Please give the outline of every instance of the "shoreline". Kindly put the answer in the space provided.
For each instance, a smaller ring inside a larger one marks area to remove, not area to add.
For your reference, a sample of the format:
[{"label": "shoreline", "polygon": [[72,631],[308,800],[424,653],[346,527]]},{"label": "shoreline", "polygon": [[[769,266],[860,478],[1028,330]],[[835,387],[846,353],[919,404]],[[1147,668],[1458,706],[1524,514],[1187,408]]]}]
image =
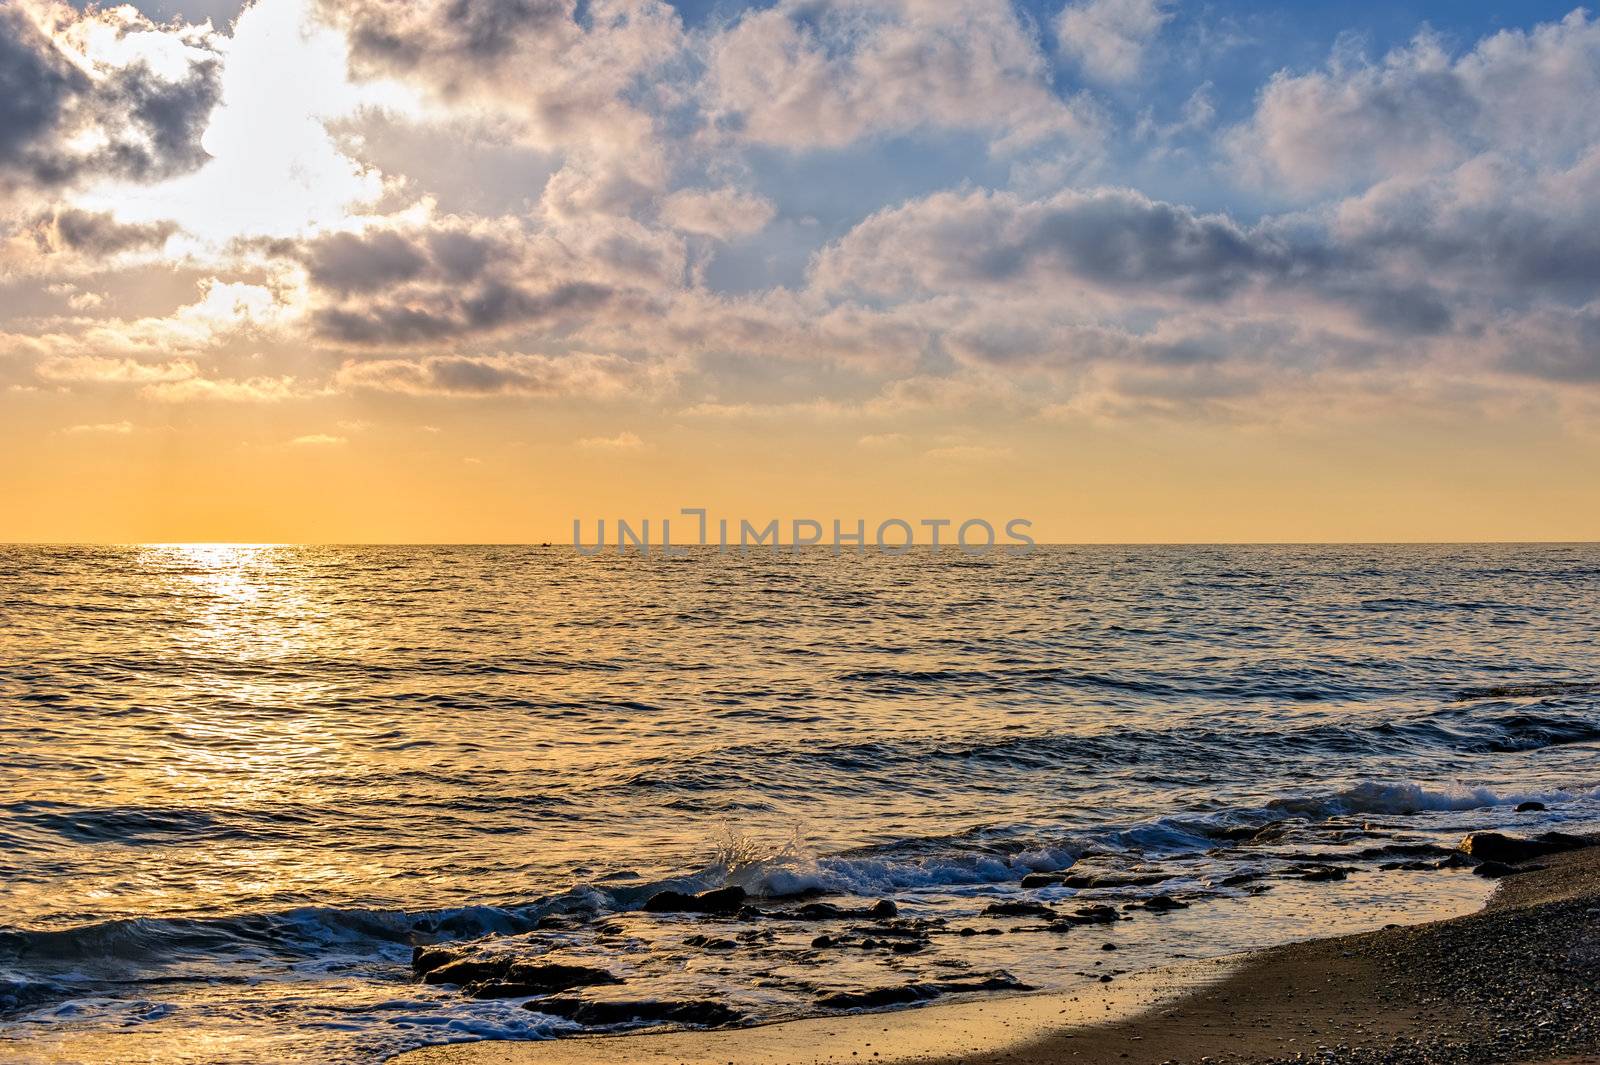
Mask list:
[{"label": "shoreline", "polygon": [[1128,975],[1090,989],[931,1005],[908,1010],[802,1019],[740,1029],[582,1037],[534,1042],[475,1042],[426,1047],[390,1059],[403,1065],[725,1065],[818,1065],[850,1061],[931,1065],[1037,1065],[1067,1062],[1160,1065],[1178,1061],[1269,1062],[1302,1060],[1401,1063],[1600,1062],[1600,842],[1591,836],[1589,847],[1528,861],[1502,880],[1482,911],[1448,920],[1287,944],[1257,952]]}]

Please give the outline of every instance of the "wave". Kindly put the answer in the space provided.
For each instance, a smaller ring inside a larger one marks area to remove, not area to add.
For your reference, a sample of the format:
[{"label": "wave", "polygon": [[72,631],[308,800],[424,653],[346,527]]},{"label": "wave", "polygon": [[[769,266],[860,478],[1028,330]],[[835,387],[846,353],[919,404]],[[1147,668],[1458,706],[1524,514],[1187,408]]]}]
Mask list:
[{"label": "wave", "polygon": [[1362,815],[1398,816],[1489,809],[1536,801],[1552,806],[1600,802],[1600,787],[1529,791],[1368,781],[1331,793],[1279,797],[1256,806],[1190,813],[1048,833],[1007,832],[990,826],[953,836],[905,839],[830,854],[808,855],[795,840],[768,853],[736,839],[721,844],[709,864],[694,872],[656,880],[621,871],[516,905],[470,905],[424,910],[304,907],[278,912],[205,917],[147,917],[116,919],[57,929],[0,928],[0,1008],[12,1009],[104,980],[107,963],[123,963],[151,975],[168,966],[234,959],[344,966],[357,959],[403,965],[413,945],[533,932],[560,915],[593,916],[640,909],[658,891],[692,892],[736,884],[766,902],[827,892],[868,897],[930,889],[991,895],[998,885],[1016,886],[1027,873],[1065,870],[1088,856],[1142,862],[1213,856],[1241,847],[1254,831],[1291,820],[1315,824]]}]

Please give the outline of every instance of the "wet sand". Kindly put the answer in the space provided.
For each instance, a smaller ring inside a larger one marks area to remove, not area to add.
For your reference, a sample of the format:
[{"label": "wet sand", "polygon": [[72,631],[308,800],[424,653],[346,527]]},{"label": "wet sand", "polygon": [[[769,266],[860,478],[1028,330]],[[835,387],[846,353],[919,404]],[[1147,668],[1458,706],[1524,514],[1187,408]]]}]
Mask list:
[{"label": "wet sand", "polygon": [[1504,878],[1484,911],[1452,920],[1289,945],[1245,956],[1127,976],[1085,991],[966,1002],[895,1012],[811,1019],[745,1029],[572,1039],[532,1043],[487,1042],[428,1048],[399,1057],[405,1065],[811,1065],[850,1062],[986,1065],[1058,1065],[1064,1063],[1268,1062],[1302,1060],[1399,1063],[1600,1062],[1600,846],[1527,862],[1526,871]]}]

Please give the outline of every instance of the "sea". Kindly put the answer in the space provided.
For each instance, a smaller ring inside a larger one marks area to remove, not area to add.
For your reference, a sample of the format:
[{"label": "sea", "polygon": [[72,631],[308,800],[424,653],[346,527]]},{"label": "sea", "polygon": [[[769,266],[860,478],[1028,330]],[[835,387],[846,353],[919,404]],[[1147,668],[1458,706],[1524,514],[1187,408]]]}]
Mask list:
[{"label": "sea", "polygon": [[[484,1039],[544,1039],[692,1021],[691,1013],[574,1012],[569,1000],[722,1003],[736,1024],[1035,989],[1060,992],[1143,968],[1477,909],[1492,885],[1448,855],[1466,831],[1585,831],[1600,827],[1600,548],[1595,545],[1042,546],[1025,555],[695,549],[681,559],[517,546],[0,545],[0,1061],[373,1062],[425,1044]],[[483,948],[601,968],[618,982],[571,992],[562,1012],[537,996],[485,998],[416,977],[417,947]],[[734,886],[748,893],[740,913],[654,912],[650,898]],[[1037,914],[1106,906],[1124,919],[1062,929]],[[863,913],[892,901],[909,946]],[[837,907],[835,916],[800,920],[806,902]]]}]

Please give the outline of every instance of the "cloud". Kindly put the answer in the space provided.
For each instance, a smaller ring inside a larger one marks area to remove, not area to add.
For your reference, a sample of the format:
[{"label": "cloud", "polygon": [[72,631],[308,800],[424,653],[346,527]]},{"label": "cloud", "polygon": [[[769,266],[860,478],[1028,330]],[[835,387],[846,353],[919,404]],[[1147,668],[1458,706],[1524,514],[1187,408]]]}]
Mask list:
[{"label": "cloud", "polygon": [[220,57],[207,27],[158,27],[129,6],[83,12],[45,0],[15,0],[0,7],[0,189],[23,187],[57,189],[97,176],[151,182],[198,167],[207,158],[199,139],[220,95]]},{"label": "cloud", "polygon": [[158,402],[179,403],[213,401],[229,403],[276,403],[315,394],[312,390],[302,389],[293,377],[257,377],[245,379],[216,379],[197,377],[161,382],[148,385],[141,390],[141,396]]},{"label": "cloud", "polygon": [[990,462],[1011,459],[1014,453],[1012,448],[1000,446],[962,444],[931,449],[926,452],[927,457],[943,461],[966,462]]},{"label": "cloud", "polygon": [[744,12],[734,25],[706,41],[707,105],[718,128],[736,140],[799,149],[842,147],[867,137],[929,129],[975,130],[1004,145],[1031,144],[1049,137],[1086,137],[1097,133],[1098,118],[1087,102],[1062,100],[1049,88],[1047,63],[1034,37],[1022,26],[1010,4],[981,0],[946,0],[940,3],[903,3],[892,0],[784,0],[772,8]]},{"label": "cloud", "polygon": [[760,196],[729,187],[718,189],[683,189],[663,199],[660,213],[663,221],[678,230],[725,240],[750,235],[763,229],[774,217],[775,209],[772,202]]},{"label": "cloud", "polygon": [[150,384],[186,381],[198,375],[198,368],[192,360],[183,359],[153,364],[140,362],[130,358],[116,358],[83,355],[46,358],[36,366],[35,372],[41,379],[52,382],[83,384]]},{"label": "cloud", "polygon": [[83,424],[70,426],[61,431],[73,435],[128,435],[134,432],[134,425],[128,421],[120,421],[113,423]]},{"label": "cloud", "polygon": [[624,431],[613,437],[588,437],[577,440],[578,447],[588,450],[619,452],[643,450],[649,446],[640,437],[629,431]]},{"label": "cloud", "polygon": [[1279,72],[1262,91],[1252,118],[1233,132],[1229,145],[1240,167],[1261,181],[1297,194],[1356,189],[1389,177],[1420,175],[1458,165],[1485,150],[1547,163],[1562,163],[1600,139],[1600,112],[1569,103],[1600,96],[1600,25],[1579,9],[1558,23],[1542,24],[1528,31],[1506,30],[1486,38],[1465,55],[1453,59],[1439,37],[1426,33],[1375,62],[1344,48],[1321,70],[1300,74]]},{"label": "cloud", "polygon": [[344,445],[348,443],[348,439],[340,436],[319,433],[299,436],[290,441],[291,446],[310,447],[323,447]]},{"label": "cloud", "polygon": [[1260,228],[1248,229],[1221,215],[1204,215],[1126,189],[1069,190],[1041,200],[1025,200],[1013,193],[982,190],[936,194],[874,215],[816,256],[811,278],[822,290],[857,290],[883,297],[960,290],[975,285],[994,288],[1070,282],[1152,298],[1166,294],[1196,300],[1221,300],[1254,282],[1284,280],[1326,269],[1332,256],[1324,248],[1296,244]]},{"label": "cloud", "polygon": [[381,0],[347,0],[329,8],[329,13],[347,28],[352,57],[358,62],[389,71],[407,73],[433,66],[459,76],[503,60],[525,44],[552,37],[569,37],[576,31],[573,0],[432,0],[403,4],[386,3]]},{"label": "cloud", "polygon": [[535,323],[542,324],[581,317],[596,310],[609,301],[614,291],[604,286],[580,282],[566,283],[542,292],[530,292],[511,284],[493,281],[463,295],[438,290],[417,298],[377,302],[361,307],[324,308],[313,314],[314,329],[322,338],[351,345],[407,345],[434,342]]},{"label": "cloud", "polygon": [[335,386],[341,390],[387,392],[407,395],[476,398],[499,396],[540,397],[575,395],[600,398],[619,395],[636,389],[649,379],[649,371],[617,356],[579,353],[565,356],[519,354],[432,356],[416,360],[347,361],[335,375]]},{"label": "cloud", "polygon": [[688,262],[682,236],[623,219],[591,219],[586,222],[530,228],[516,218],[468,219],[453,217],[410,221],[404,226],[325,235],[301,244],[274,244],[271,250],[305,265],[312,305],[308,321],[315,338],[343,345],[404,347],[447,344],[497,333],[533,329],[559,333],[605,313],[635,308],[646,293],[679,287]]},{"label": "cloud", "polygon": [[1059,50],[1079,65],[1087,76],[1096,81],[1113,84],[1127,83],[1139,75],[1147,48],[1171,17],[1171,0],[1081,0],[1063,7],[1054,22]]},{"label": "cloud", "polygon": [[122,223],[110,212],[92,212],[64,206],[40,218],[33,226],[34,237],[41,250],[47,252],[69,251],[96,258],[104,258],[124,251],[158,249],[178,230],[177,223],[169,221],[145,224]]}]

